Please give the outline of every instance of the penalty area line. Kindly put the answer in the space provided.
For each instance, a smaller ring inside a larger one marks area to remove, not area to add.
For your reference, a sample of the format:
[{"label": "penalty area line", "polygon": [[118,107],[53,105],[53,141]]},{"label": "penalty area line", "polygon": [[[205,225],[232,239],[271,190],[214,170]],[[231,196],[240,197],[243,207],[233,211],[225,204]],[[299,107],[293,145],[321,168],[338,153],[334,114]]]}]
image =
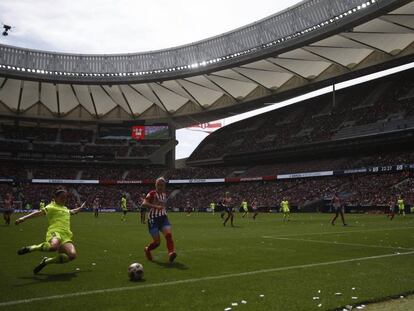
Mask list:
[{"label": "penalty area line", "polygon": [[348,259],[299,265],[283,267],[265,269],[245,272],[204,277],[188,279],[166,282],[124,287],[102,289],[64,294],[30,298],[18,300],[0,302],[0,307],[24,304],[45,301],[63,299],[74,297],[88,296],[98,294],[110,293],[137,290],[151,288],[194,283],[198,282],[224,279],[254,275],[259,274],[300,269],[324,266],[361,261],[380,259],[400,256],[413,255],[414,251],[395,254],[388,254],[373,256]]}]

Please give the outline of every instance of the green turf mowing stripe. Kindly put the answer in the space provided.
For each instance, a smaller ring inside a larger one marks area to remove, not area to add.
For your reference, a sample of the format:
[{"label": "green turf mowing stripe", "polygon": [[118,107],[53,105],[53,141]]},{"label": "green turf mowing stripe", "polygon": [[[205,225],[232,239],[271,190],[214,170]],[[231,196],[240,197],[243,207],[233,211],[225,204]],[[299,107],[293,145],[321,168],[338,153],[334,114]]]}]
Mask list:
[{"label": "green turf mowing stripe", "polygon": [[[350,229],[345,231],[339,231],[319,232],[302,233],[296,234],[282,234],[277,237],[293,237],[297,236],[318,235],[329,235],[338,234],[359,233],[371,232],[386,231],[391,231],[402,230],[413,229],[414,227],[410,226],[411,227],[402,227],[394,228],[378,229],[358,230],[354,230]],[[263,238],[267,237],[269,236],[263,236],[265,237]]]},{"label": "green turf mowing stripe", "polygon": [[371,245],[367,244],[351,243],[336,242],[319,240],[303,239],[288,238],[282,237],[278,237],[264,236],[262,237],[267,239],[284,240],[291,241],[306,242],[317,243],[326,244],[337,245],[352,246],[368,248],[376,248],[393,249],[406,250],[410,251],[414,251],[414,248],[407,248],[396,246],[395,247],[391,246]]},{"label": "green turf mowing stripe", "polygon": [[19,300],[0,302],[0,307],[30,303],[41,301],[53,300],[74,297],[117,292],[134,290],[148,288],[161,287],[173,285],[193,283],[205,281],[217,280],[230,278],[247,276],[265,273],[299,269],[303,269],[315,267],[339,264],[360,261],[372,260],[393,257],[400,256],[413,255],[414,251],[409,252],[388,254],[373,256],[324,262],[300,265],[275,268],[265,269],[246,272],[211,276],[181,280],[143,285],[124,287],[112,288],[97,290],[79,292],[57,295],[38,297],[30,298]]}]

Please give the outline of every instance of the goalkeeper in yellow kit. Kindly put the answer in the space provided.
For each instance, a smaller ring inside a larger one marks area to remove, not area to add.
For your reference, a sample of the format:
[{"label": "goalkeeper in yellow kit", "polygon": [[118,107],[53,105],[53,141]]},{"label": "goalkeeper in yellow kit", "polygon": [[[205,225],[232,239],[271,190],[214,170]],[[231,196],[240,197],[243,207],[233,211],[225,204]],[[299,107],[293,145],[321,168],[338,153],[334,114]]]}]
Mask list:
[{"label": "goalkeeper in yellow kit", "polygon": [[34,268],[33,273],[38,274],[47,264],[61,264],[66,263],[76,258],[76,250],[72,240],[73,235],[70,229],[70,216],[77,213],[85,206],[85,201],[80,207],[70,210],[65,206],[68,194],[66,190],[62,188],[58,188],[54,193],[54,199],[51,203],[37,211],[31,213],[16,220],[14,224],[18,225],[28,219],[39,216],[46,215],[48,220],[48,227],[45,242],[37,245],[25,246],[18,250],[18,255],[23,255],[34,251],[53,252],[57,251],[59,253],[54,257],[44,257],[40,264]]}]

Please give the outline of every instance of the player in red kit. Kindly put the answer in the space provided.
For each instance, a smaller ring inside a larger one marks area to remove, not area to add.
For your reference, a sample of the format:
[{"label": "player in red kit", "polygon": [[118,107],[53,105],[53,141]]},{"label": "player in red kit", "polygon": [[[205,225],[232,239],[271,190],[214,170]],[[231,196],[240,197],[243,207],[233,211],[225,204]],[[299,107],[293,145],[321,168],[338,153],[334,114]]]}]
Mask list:
[{"label": "player in red kit", "polygon": [[166,240],[167,245],[169,262],[173,262],[177,255],[174,249],[174,243],[172,237],[171,225],[169,222],[166,212],[167,195],[165,191],[166,187],[166,181],[163,177],[157,179],[155,184],[156,190],[153,190],[148,193],[142,205],[143,206],[149,209],[148,218],[148,228],[153,240],[144,250],[148,260],[152,261],[153,258],[151,252],[159,246],[160,242],[160,237],[159,232],[162,232]]},{"label": "player in red kit", "polygon": [[227,211],[227,216],[223,223],[223,226],[226,226],[227,221],[230,220],[232,228],[234,226],[233,222],[234,218],[233,205],[232,207],[233,202],[229,192],[227,192],[226,191],[225,196],[222,201],[222,204],[225,209],[226,213]]}]

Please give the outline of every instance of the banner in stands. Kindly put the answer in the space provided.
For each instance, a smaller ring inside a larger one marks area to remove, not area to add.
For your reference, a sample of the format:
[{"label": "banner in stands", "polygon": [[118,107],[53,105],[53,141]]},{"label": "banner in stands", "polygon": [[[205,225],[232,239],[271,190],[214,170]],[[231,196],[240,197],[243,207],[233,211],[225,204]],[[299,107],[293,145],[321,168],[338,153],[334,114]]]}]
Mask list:
[{"label": "banner in stands", "polygon": [[197,124],[189,127],[187,129],[195,131],[200,131],[208,133],[211,133],[218,129],[220,129],[223,125],[222,119],[217,121],[210,122]]},{"label": "banner in stands", "polygon": [[287,174],[277,175],[277,179],[286,179],[301,178],[316,177],[327,176],[331,176],[333,175],[333,171],[322,171],[320,172],[311,172],[303,173]]},{"label": "banner in stands", "polygon": [[140,184],[151,183],[149,182],[145,182],[145,180],[99,180],[99,184],[113,185],[116,184]]},{"label": "banner in stands", "polygon": [[32,179],[31,182],[34,183],[39,183],[58,184],[98,184],[99,182],[99,180],[85,180],[65,179]]},{"label": "banner in stands", "polygon": [[221,183],[225,182],[225,178],[217,178],[213,179],[185,179],[169,180],[168,183],[171,184],[175,184],[200,183]]},{"label": "banner in stands", "polygon": [[225,182],[228,183],[246,182],[257,181],[267,181],[276,180],[276,176],[274,175],[270,176],[254,177],[239,177],[225,178]]},{"label": "banner in stands", "polygon": [[4,178],[0,178],[0,182],[5,182],[9,183],[15,181],[12,179]]},{"label": "banner in stands", "polygon": [[342,174],[352,174],[361,173],[365,173],[367,172],[367,168],[362,168],[358,169],[350,169],[342,171],[336,171],[335,170],[335,175],[337,175],[336,173],[338,172],[338,175]]},{"label": "banner in stands", "polygon": [[[172,179],[167,182],[171,184],[191,184],[214,183],[229,183],[278,180],[300,178],[318,177],[349,174],[368,173],[396,172],[406,170],[414,170],[414,164],[399,164],[401,165],[378,166],[363,168],[330,171],[310,172],[287,174],[253,177],[216,178],[208,179]],[[152,179],[134,180],[88,180],[66,179],[32,179],[30,180],[22,180],[22,182],[53,184],[106,184],[110,185],[121,184],[152,184],[156,181]],[[11,183],[15,181],[15,180],[7,178],[0,178],[0,182]]]}]

